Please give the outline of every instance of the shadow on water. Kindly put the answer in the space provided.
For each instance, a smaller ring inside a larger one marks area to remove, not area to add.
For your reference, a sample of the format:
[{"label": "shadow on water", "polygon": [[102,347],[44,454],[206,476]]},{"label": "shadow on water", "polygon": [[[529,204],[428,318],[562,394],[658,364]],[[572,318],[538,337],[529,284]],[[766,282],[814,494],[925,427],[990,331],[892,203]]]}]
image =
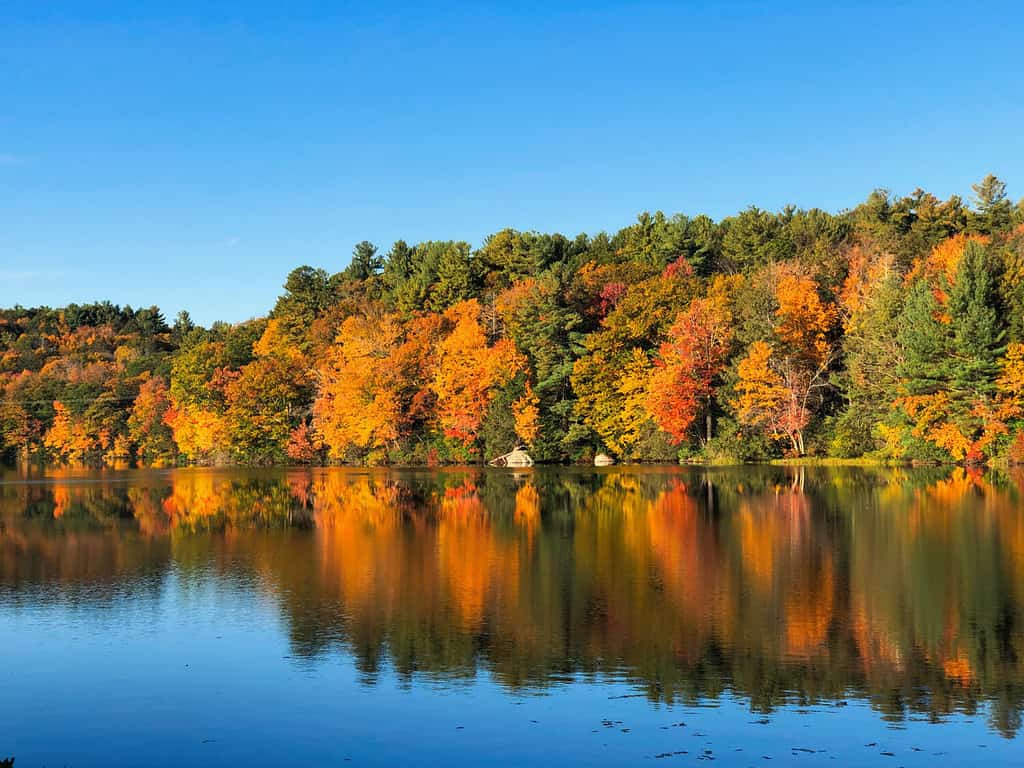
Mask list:
[{"label": "shadow on water", "polygon": [[1020,507],[1022,475],[894,469],[773,467],[716,469],[614,467],[593,469],[355,471],[334,469],[8,473],[0,481],[0,605],[26,605],[42,599],[112,605],[130,591],[133,600],[157,600],[168,578],[238,580],[270,590],[287,627],[294,656],[310,659],[336,654],[350,655],[367,685],[386,667],[411,686],[416,679],[471,680],[483,668],[511,693],[601,677],[627,680],[653,701],[695,704],[727,694],[741,696],[756,711],[861,698],[892,722],[920,715],[933,719],[989,708],[992,728],[1009,737],[1019,731],[1024,694],[1024,515]]}]

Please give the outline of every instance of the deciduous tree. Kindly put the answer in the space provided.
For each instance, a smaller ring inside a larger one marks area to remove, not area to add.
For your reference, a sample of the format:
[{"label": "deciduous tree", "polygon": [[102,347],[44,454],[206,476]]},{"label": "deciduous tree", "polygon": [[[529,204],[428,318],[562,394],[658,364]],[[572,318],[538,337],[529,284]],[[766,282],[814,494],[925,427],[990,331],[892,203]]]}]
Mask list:
[{"label": "deciduous tree", "polygon": [[684,441],[692,424],[702,412],[705,416],[705,440],[710,441],[712,435],[711,406],[717,378],[725,366],[733,338],[732,317],[725,291],[719,291],[706,298],[694,299],[687,310],[679,315],[668,333],[668,340],[661,344],[649,384],[648,407],[661,428],[667,432],[677,444]]}]

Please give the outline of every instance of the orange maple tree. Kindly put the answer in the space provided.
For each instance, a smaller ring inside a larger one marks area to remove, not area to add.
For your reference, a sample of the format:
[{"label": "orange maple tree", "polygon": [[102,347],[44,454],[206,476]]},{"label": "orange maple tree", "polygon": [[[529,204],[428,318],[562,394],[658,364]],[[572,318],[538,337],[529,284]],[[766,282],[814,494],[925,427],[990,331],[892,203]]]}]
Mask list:
[{"label": "orange maple tree", "polygon": [[384,449],[398,438],[401,418],[400,402],[391,368],[387,364],[401,343],[402,328],[393,315],[359,316],[348,317],[342,325],[336,344],[328,350],[326,359],[319,369],[320,384],[313,408],[314,428],[321,434],[331,456],[341,459],[350,448],[365,450]]},{"label": "orange maple tree", "polygon": [[483,418],[497,390],[525,368],[525,361],[510,339],[502,339],[490,346],[480,322],[480,306],[476,299],[458,303],[446,311],[445,318],[453,329],[435,348],[436,368],[430,387],[437,397],[437,420],[446,437],[453,438],[466,448],[470,448],[477,437]]},{"label": "orange maple tree", "polygon": [[705,439],[711,440],[711,421],[710,406],[715,390],[715,380],[724,367],[733,340],[732,315],[722,294],[693,300],[687,310],[679,315],[668,333],[669,339],[659,347],[659,355],[648,386],[648,408],[660,427],[672,437],[673,442],[677,444],[685,440],[691,426],[702,410],[706,415]]}]

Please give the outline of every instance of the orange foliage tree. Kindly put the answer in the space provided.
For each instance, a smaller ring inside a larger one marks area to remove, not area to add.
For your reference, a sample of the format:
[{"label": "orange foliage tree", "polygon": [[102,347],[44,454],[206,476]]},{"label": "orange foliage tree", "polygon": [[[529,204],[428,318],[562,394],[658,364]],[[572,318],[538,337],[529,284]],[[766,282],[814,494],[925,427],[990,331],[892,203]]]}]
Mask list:
[{"label": "orange foliage tree", "polygon": [[375,310],[347,318],[342,324],[335,344],[328,349],[317,372],[318,385],[313,407],[313,429],[318,433],[332,458],[343,459],[351,451],[370,454],[374,461],[383,458],[382,453],[417,425],[426,422],[433,413],[434,395],[429,386],[434,376],[435,357],[432,349],[444,333],[441,315],[429,314],[414,317],[404,323],[395,315]]},{"label": "orange foliage tree", "polygon": [[491,345],[480,322],[480,306],[476,299],[458,303],[445,311],[445,319],[451,326],[451,332],[435,346],[436,367],[430,387],[437,399],[437,418],[444,435],[457,441],[465,448],[470,449],[477,438],[483,417],[499,388],[525,369],[525,361],[510,339],[502,339]]},{"label": "orange foliage tree", "polygon": [[390,363],[401,342],[402,329],[395,315],[350,316],[343,322],[336,344],[328,350],[326,359],[319,369],[319,383],[318,394],[313,406],[314,426],[321,435],[331,457],[343,458],[350,449],[366,451],[383,449],[397,440],[402,419],[401,406],[394,376],[394,368]]},{"label": "orange foliage tree", "polygon": [[685,440],[689,429],[702,410],[706,417],[705,440],[711,440],[711,404],[715,391],[715,379],[724,368],[733,338],[732,316],[723,293],[693,300],[687,310],[679,315],[668,333],[669,340],[661,344],[648,387],[648,408],[660,427],[668,433],[676,444]]},{"label": "orange foliage tree", "polygon": [[83,461],[101,447],[99,437],[91,432],[82,419],[75,416],[64,403],[56,400],[53,404],[55,413],[52,425],[45,434],[43,441],[45,446],[62,459],[73,461]]},{"label": "orange foliage tree", "polygon": [[132,405],[127,421],[129,438],[135,444],[139,459],[146,461],[151,461],[172,458],[175,450],[171,431],[163,419],[170,404],[167,384],[162,376],[149,376],[144,380]]}]

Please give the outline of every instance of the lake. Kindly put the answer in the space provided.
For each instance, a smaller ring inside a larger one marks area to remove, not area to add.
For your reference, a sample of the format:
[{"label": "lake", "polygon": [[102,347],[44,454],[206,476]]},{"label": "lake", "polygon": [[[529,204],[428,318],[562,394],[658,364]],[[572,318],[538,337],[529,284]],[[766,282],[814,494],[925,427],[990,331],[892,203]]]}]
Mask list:
[{"label": "lake", "polygon": [[917,469],[753,467],[738,468],[616,467],[513,470],[3,470],[0,485],[0,755],[16,757],[16,766],[342,765],[695,765],[931,765],[936,760],[1006,765],[1024,762],[1021,722],[1024,686],[1024,474]]}]

